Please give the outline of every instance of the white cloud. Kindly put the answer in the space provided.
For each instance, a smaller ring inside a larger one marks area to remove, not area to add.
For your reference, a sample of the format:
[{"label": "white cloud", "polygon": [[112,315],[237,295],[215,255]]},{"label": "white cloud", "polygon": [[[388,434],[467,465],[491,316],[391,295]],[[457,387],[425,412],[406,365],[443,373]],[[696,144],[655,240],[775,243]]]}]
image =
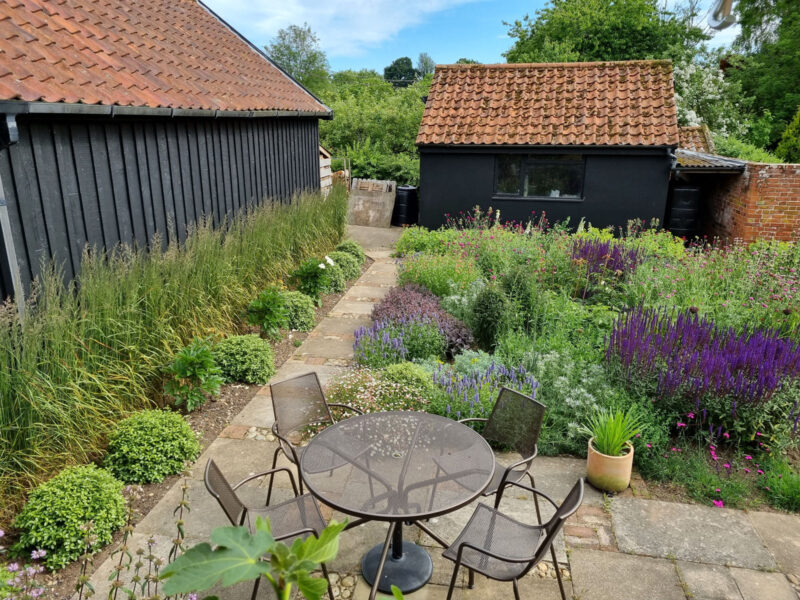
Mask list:
[{"label": "white cloud", "polygon": [[278,30],[289,25],[307,22],[318,36],[325,52],[332,57],[344,56],[349,57],[361,55],[367,50],[397,36],[402,29],[422,23],[429,15],[477,0],[260,0],[206,0],[207,4],[224,19],[248,36],[254,43],[272,38]]}]

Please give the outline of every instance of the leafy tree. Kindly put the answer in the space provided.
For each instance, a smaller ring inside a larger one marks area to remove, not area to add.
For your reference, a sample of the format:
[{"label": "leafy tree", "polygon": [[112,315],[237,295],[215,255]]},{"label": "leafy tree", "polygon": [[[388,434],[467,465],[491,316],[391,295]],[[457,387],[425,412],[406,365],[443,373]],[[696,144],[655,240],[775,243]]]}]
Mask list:
[{"label": "leafy tree", "polygon": [[786,162],[795,163],[800,163],[800,106],[793,119],[783,133],[780,141],[776,149],[775,154]]},{"label": "leafy tree", "polygon": [[286,28],[279,30],[276,36],[265,49],[268,55],[283,69],[313,93],[320,93],[327,84],[329,76],[329,67],[326,55],[319,46],[319,40],[308,25],[304,22],[303,26],[291,25]]},{"label": "leafy tree", "polygon": [[418,57],[416,70],[420,78],[433,73],[435,68],[435,62],[431,56],[427,53],[422,52]]},{"label": "leafy tree", "polygon": [[586,60],[595,61],[666,58],[676,59],[692,53],[695,45],[707,37],[700,29],[692,24],[693,13],[677,15],[661,8],[658,0],[552,0],[548,6],[536,12],[535,18],[526,17],[509,25],[509,36],[517,41],[504,55],[509,62],[541,62]]},{"label": "leafy tree", "polygon": [[384,79],[392,83],[396,86],[406,86],[416,80],[418,74],[409,57],[402,57],[397,59],[384,69]]},{"label": "leafy tree", "polygon": [[714,135],[714,144],[716,154],[757,162],[768,163],[781,163],[780,158],[761,148],[732,136],[728,136]]},{"label": "leafy tree", "polygon": [[466,58],[459,58],[456,62],[455,64],[480,64],[480,62],[472,59]]}]

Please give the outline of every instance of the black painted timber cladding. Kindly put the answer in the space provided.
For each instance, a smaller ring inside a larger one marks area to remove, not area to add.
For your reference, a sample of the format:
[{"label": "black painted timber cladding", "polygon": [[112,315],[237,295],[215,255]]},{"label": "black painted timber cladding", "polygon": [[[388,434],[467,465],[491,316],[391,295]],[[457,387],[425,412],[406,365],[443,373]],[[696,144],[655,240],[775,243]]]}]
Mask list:
[{"label": "black painted timber cladding", "polygon": [[[319,188],[318,121],[314,118],[94,118],[20,115],[18,119],[19,141],[0,152],[0,178],[7,203],[21,278],[26,288],[39,272],[42,261],[53,259],[62,267],[68,280],[79,272],[81,255],[87,246],[110,249],[121,243],[145,246],[159,233],[163,247],[176,236],[182,243],[190,225],[206,215],[218,226],[226,217],[268,200],[287,202],[296,192]],[[3,298],[10,294],[8,273],[0,277]]]}]

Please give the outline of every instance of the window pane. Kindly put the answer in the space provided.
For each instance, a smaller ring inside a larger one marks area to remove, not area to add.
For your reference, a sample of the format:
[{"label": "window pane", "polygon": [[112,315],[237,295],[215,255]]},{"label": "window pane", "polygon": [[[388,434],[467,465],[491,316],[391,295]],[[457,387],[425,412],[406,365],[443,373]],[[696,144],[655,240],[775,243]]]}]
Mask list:
[{"label": "window pane", "polygon": [[520,191],[519,186],[519,179],[521,158],[517,156],[499,155],[497,158],[497,193],[519,195]]},{"label": "window pane", "polygon": [[535,160],[527,164],[523,181],[523,196],[537,196],[557,198],[580,198],[582,193],[583,175],[583,166],[582,162],[565,161],[540,163]]}]

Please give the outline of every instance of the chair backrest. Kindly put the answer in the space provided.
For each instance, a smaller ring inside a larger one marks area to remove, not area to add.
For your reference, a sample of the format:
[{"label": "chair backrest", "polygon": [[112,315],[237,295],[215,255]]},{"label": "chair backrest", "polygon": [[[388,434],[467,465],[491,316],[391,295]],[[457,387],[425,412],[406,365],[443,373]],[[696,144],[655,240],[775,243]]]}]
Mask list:
[{"label": "chair backrest", "polygon": [[316,372],[312,372],[270,385],[274,415],[278,430],[284,436],[308,426],[316,424],[333,423],[333,419]]},{"label": "chair backrest", "polygon": [[246,511],[245,505],[241,502],[233,489],[216,464],[213,459],[209,459],[205,471],[204,479],[206,487],[211,494],[219,503],[233,525],[241,525],[243,515]]},{"label": "chair backrest", "polygon": [[526,568],[523,575],[539,562],[549,550],[567,518],[576,512],[582,503],[584,491],[584,482],[583,478],[579,478],[567,496],[558,508],[551,519],[544,525],[545,534],[544,542],[537,548],[534,559]]},{"label": "chair backrest", "polygon": [[485,439],[512,448],[524,457],[530,457],[535,453],[538,440],[546,407],[534,399],[516,391],[502,387],[482,434]]}]

